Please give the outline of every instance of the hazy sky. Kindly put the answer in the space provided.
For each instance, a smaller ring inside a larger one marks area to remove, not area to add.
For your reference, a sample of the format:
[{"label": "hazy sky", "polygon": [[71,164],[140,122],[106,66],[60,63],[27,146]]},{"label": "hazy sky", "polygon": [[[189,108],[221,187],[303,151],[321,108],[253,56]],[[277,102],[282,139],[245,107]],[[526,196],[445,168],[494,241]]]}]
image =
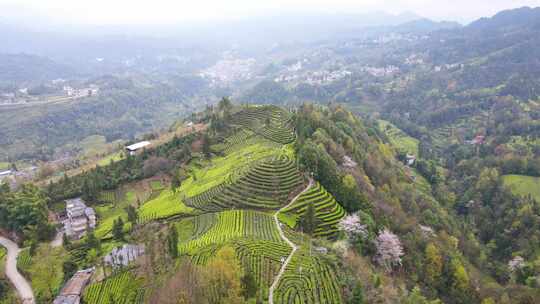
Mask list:
[{"label": "hazy sky", "polygon": [[443,19],[463,21],[469,21],[485,16],[491,16],[501,10],[524,6],[540,6],[540,0],[191,0],[187,1],[183,0],[0,0],[0,20],[34,19],[44,21],[53,21],[57,23],[75,23],[101,25],[110,24],[165,24],[182,23],[195,21],[202,22],[223,20],[265,15],[273,15],[283,12],[328,13],[363,13],[373,11],[384,11],[392,13],[398,13],[408,11],[438,20]]}]

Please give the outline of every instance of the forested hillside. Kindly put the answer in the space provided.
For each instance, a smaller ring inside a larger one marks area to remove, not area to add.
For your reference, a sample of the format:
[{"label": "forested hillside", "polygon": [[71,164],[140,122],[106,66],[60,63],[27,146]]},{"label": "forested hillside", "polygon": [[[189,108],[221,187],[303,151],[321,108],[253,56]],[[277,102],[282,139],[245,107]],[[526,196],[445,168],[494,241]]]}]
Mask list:
[{"label": "forested hillside", "polygon": [[5,107],[0,112],[0,153],[4,160],[11,159],[39,159],[43,160],[54,159],[66,153],[76,153],[80,142],[93,135],[103,135],[108,143],[119,139],[130,140],[141,134],[167,127],[180,116],[184,115],[192,105],[186,98],[188,93],[180,87],[174,87],[164,84],[111,77],[103,80],[104,85],[99,96],[57,104],[32,105],[17,107]]},{"label": "forested hillside", "polygon": [[50,79],[65,78],[74,76],[76,73],[74,69],[66,65],[63,65],[47,58],[33,55],[23,54],[0,54],[0,85],[6,85],[21,82],[36,82]]},{"label": "forested hillside", "polygon": [[[232,303],[268,303],[270,294],[275,303],[439,303],[489,303],[494,300],[510,303],[533,303],[538,294],[534,284],[535,267],[527,262],[534,251],[534,216],[530,198],[513,197],[499,182],[496,169],[484,169],[470,191],[460,194],[450,181],[454,174],[427,160],[419,159],[415,167],[404,166],[400,160],[401,150],[398,142],[390,140],[388,131],[375,121],[360,119],[340,105],[325,107],[307,104],[289,111],[275,106],[234,106],[226,99],[197,116],[209,129],[178,138],[144,152],[51,184],[42,191],[51,210],[59,210],[63,199],[81,196],[97,210],[98,227],[80,241],[64,241],[64,252],[56,256],[76,269],[97,265],[107,274],[104,281],[91,283],[83,296],[91,304],[114,298],[132,298],[136,303],[165,301],[172,296],[193,303],[213,303],[219,299]],[[126,243],[144,244],[148,256],[119,273],[99,264],[100,258],[113,248]],[[523,259],[506,268],[515,249]],[[491,215],[490,206],[495,201],[501,213]],[[19,231],[25,239],[39,241],[33,234]],[[513,229],[512,240],[504,240],[507,229]],[[34,264],[29,264],[28,273],[37,275]],[[487,221],[498,222],[496,233]],[[121,287],[103,291],[108,284]],[[472,178],[460,176],[463,184]],[[74,270],[64,269],[65,277]],[[465,198],[468,206],[459,207]],[[145,293],[135,291],[144,286]]]}]

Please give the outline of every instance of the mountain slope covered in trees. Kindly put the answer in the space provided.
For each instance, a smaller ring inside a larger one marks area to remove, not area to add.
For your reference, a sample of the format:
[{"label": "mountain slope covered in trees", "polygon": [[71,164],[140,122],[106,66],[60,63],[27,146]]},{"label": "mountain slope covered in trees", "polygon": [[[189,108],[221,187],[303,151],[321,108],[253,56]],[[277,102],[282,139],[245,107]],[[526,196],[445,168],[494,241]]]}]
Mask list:
[{"label": "mountain slope covered in trees", "polygon": [[[430,176],[430,172],[444,172],[435,164],[421,158],[415,167],[407,167],[400,161],[401,149],[389,140],[386,131],[375,121],[360,119],[341,106],[332,105],[328,107],[306,104],[291,111],[274,106],[234,106],[225,98],[216,107],[199,114],[200,122],[208,124],[208,129],[178,138],[134,156],[130,156],[72,177],[67,176],[43,189],[42,194],[51,209],[62,208],[62,199],[81,196],[98,211],[98,227],[80,241],[64,242],[64,253],[59,253],[59,263],[65,262],[64,277],[75,269],[97,265],[106,275],[105,282],[92,282],[83,295],[87,303],[99,303],[112,298],[132,298],[137,303],[161,303],[172,297],[193,303],[213,303],[223,301],[230,303],[267,303],[270,286],[283,266],[285,274],[278,280],[274,294],[274,303],[439,303],[474,303],[496,301],[512,303],[533,303],[539,293],[532,282],[536,269],[526,261],[517,260],[507,269],[510,255],[493,250],[508,246],[502,237],[507,233],[501,230],[495,242],[486,243],[487,231],[478,230],[480,218],[488,219],[487,215],[470,220],[490,209],[469,205],[469,216],[463,217],[459,204],[461,197],[445,182],[451,179],[447,174]],[[131,267],[115,271],[98,262],[113,248],[126,243],[145,244],[146,256]],[[484,171],[475,183],[474,201],[485,203],[500,199],[502,208],[508,195],[496,182],[496,171]],[[272,215],[299,194],[289,207],[277,213],[280,228],[298,249],[291,254],[291,248],[281,236]],[[30,228],[18,232],[24,239],[38,241]],[[517,214],[520,223],[535,221],[524,211]],[[534,205],[527,206],[516,196],[512,202],[534,211]],[[35,264],[30,264],[29,274],[36,276]],[[107,284],[122,286],[102,292]],[[499,216],[501,221],[509,220],[508,216]],[[137,292],[144,285],[144,293]]]}]

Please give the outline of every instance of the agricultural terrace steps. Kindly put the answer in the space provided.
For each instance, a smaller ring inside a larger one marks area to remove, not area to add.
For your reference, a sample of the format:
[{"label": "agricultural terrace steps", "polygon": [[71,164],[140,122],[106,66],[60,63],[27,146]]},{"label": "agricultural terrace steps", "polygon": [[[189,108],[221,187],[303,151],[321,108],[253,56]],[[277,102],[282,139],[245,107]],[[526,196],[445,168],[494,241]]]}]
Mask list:
[{"label": "agricultural terrace steps", "polygon": [[282,239],[293,249],[283,264],[280,270],[274,280],[274,281],[269,289],[269,304],[274,304],[273,297],[274,291],[277,287],[280,279],[285,271],[287,266],[290,262],[294,254],[297,250],[298,246],[296,245],[286,237],[283,231],[279,220],[278,215],[281,211],[286,209],[294,203],[303,193],[307,191],[312,187],[313,183],[313,179],[311,177],[308,184],[305,189],[298,194],[285,206],[280,209],[274,213],[274,220],[278,229],[279,234]]},{"label": "agricultural terrace steps", "polygon": [[6,275],[12,283],[16,289],[21,299],[23,304],[35,304],[34,294],[32,290],[31,286],[27,280],[21,275],[17,269],[17,258],[21,250],[16,243],[4,237],[0,236],[0,245],[4,246],[7,250],[6,267]]}]

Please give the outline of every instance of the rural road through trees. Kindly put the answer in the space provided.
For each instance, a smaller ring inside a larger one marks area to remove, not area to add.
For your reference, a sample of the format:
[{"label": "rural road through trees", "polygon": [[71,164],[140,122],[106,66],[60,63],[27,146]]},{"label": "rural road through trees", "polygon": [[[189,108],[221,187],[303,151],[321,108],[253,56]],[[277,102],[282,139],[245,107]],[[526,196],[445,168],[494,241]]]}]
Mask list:
[{"label": "rural road through trees", "polygon": [[34,304],[35,302],[34,295],[31,286],[25,278],[18,272],[16,264],[17,264],[17,259],[20,249],[17,244],[10,240],[6,238],[0,236],[0,244],[7,249],[6,268],[6,275],[15,287],[18,293],[22,300],[23,304]]},{"label": "rural road through trees", "polygon": [[284,210],[290,206],[305,192],[312,187],[313,183],[313,179],[310,178],[308,186],[301,192],[290,201],[290,203],[278,210],[274,215],[274,219],[278,229],[281,238],[293,249],[283,264],[278,274],[275,278],[274,281],[269,289],[269,304],[274,304],[273,298],[274,290],[278,287],[279,281],[291,260],[294,254],[298,248],[295,244],[286,237],[282,229],[278,218],[278,214],[283,210]]}]

